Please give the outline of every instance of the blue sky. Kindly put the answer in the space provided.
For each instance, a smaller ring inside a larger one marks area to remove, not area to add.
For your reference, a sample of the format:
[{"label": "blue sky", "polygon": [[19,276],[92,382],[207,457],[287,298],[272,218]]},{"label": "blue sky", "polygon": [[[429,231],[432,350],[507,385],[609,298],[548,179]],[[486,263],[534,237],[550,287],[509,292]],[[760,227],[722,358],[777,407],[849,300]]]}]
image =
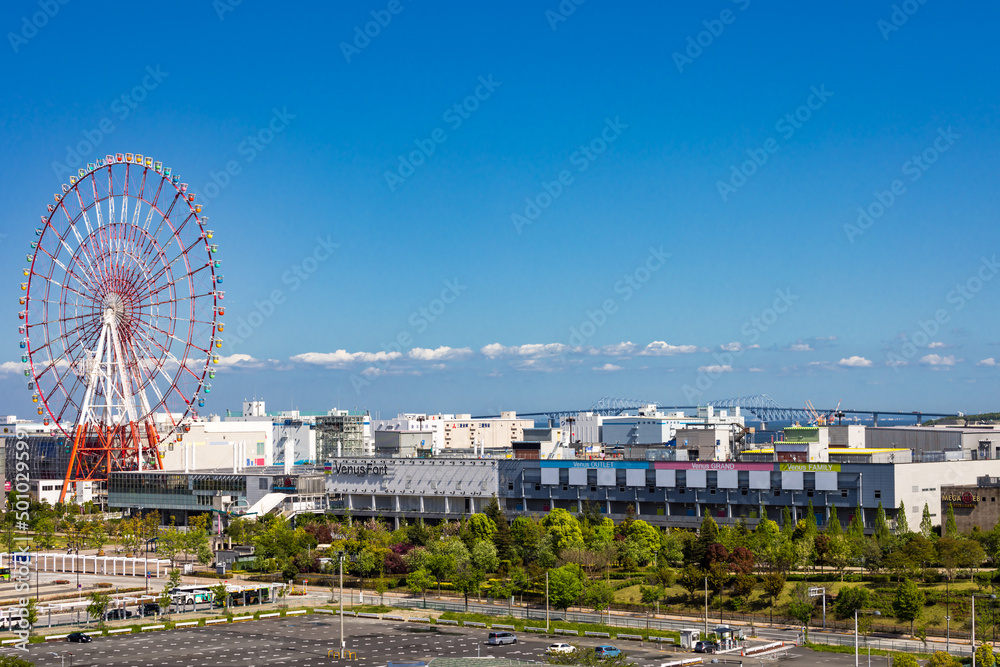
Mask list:
[{"label": "blue sky", "polygon": [[204,411],[224,411],[255,392],[275,409],[357,407],[392,415],[398,410],[461,412],[584,408],[606,394],[684,405],[741,394],[767,393],[783,404],[912,410],[994,410],[1000,362],[997,271],[998,61],[993,39],[1000,9],[987,3],[764,3],[756,1],[618,5],[600,2],[426,3],[414,0],[339,3],[308,9],[223,0],[160,5],[4,2],[0,141],[5,167],[0,186],[10,325],[2,332],[1,410],[27,415],[33,408],[19,368],[15,319],[20,261],[46,204],[63,183],[72,148],[96,138],[90,158],[110,152],[140,151],[172,166],[204,201],[224,259],[227,301],[225,363]]}]

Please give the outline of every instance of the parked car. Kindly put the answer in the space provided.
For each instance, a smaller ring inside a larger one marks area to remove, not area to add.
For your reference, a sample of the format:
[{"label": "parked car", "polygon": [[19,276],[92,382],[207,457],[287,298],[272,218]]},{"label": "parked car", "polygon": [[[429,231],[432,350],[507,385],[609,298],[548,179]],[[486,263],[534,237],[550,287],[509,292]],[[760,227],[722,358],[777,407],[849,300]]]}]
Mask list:
[{"label": "parked car", "polygon": [[113,609],[105,613],[104,620],[108,621],[119,620],[123,620],[134,617],[134,613],[130,610],[120,609]]},{"label": "parked car", "polygon": [[694,651],[698,653],[713,653],[717,652],[720,648],[718,644],[713,642],[707,641],[699,641],[695,644]]},{"label": "parked car", "polygon": [[507,632],[491,632],[489,634],[487,643],[490,645],[515,644],[517,643],[517,638],[513,633]]},{"label": "parked car", "polygon": [[151,616],[159,614],[161,611],[160,605],[157,603],[144,603],[139,605],[138,612],[140,616]]},{"label": "parked car", "polygon": [[66,636],[66,642],[83,643],[90,643],[93,639],[88,635],[81,632],[74,632]]},{"label": "parked car", "polygon": [[602,645],[595,648],[595,653],[598,658],[602,658],[615,657],[621,655],[621,651],[617,647],[610,645]]},{"label": "parked car", "polygon": [[547,648],[547,652],[551,654],[567,653],[571,653],[575,651],[575,648],[569,644],[565,643],[554,643]]}]

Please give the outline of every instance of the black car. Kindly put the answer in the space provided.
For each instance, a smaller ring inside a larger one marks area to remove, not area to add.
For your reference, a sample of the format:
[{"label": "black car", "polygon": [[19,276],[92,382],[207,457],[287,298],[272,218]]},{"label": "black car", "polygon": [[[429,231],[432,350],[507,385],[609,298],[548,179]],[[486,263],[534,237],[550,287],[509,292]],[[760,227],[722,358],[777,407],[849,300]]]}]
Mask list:
[{"label": "black car", "polygon": [[139,604],[138,612],[140,616],[151,616],[159,614],[161,611],[160,605],[157,603],[145,603],[140,605]]},{"label": "black car", "polygon": [[67,642],[84,643],[90,643],[93,639],[88,635],[81,632],[75,632],[68,635],[66,639]]},{"label": "black car", "polygon": [[130,610],[120,609],[114,609],[107,612],[104,616],[104,620],[110,621],[117,620],[124,620],[133,617],[134,613]]}]

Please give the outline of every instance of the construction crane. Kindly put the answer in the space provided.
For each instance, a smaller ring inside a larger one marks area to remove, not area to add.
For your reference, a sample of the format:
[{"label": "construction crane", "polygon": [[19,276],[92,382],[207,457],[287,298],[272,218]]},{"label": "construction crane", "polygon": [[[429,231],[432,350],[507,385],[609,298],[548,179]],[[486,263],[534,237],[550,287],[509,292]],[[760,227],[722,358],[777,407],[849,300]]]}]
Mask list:
[{"label": "construction crane", "polygon": [[810,425],[825,425],[826,419],[825,415],[820,415],[812,403],[808,398],[805,402],[805,406],[807,411],[812,418],[812,421]]}]

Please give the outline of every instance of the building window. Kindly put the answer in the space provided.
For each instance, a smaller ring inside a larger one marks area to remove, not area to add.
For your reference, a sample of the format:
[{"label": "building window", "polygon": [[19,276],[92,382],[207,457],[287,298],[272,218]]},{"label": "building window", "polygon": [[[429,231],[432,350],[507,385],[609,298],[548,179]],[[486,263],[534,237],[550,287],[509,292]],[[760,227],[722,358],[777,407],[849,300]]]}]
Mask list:
[{"label": "building window", "polygon": [[748,495],[748,490],[744,488],[745,489],[741,489],[741,495]]},{"label": "building window", "polygon": [[561,486],[563,491],[568,491],[568,485],[565,484]]},{"label": "building window", "polygon": [[876,499],[880,499],[881,497],[881,491],[879,490],[875,490],[874,492],[874,496]]},{"label": "building window", "polygon": [[845,488],[845,490],[841,490],[841,494],[842,498],[847,498],[848,496],[848,492]]},{"label": "building window", "polygon": [[513,490],[514,488],[514,484],[513,482],[509,482],[508,485],[508,490]]},{"label": "building window", "polygon": [[810,490],[807,491],[807,497],[814,497],[814,491],[810,489]]},{"label": "building window", "polygon": [[591,492],[595,492],[597,491],[597,487],[595,486],[591,486],[590,488]]},{"label": "building window", "polygon": [[715,493],[716,495],[716,488],[712,487],[714,488],[710,488],[710,494],[714,495]]},{"label": "building window", "polygon": [[535,490],[538,491],[540,490],[540,484],[535,484]]},{"label": "building window", "polygon": [[781,491],[779,490],[774,490],[774,497],[778,497],[781,495]]},{"label": "building window", "polygon": [[267,490],[268,488],[268,481],[266,478],[258,479],[259,483],[259,490]]}]

